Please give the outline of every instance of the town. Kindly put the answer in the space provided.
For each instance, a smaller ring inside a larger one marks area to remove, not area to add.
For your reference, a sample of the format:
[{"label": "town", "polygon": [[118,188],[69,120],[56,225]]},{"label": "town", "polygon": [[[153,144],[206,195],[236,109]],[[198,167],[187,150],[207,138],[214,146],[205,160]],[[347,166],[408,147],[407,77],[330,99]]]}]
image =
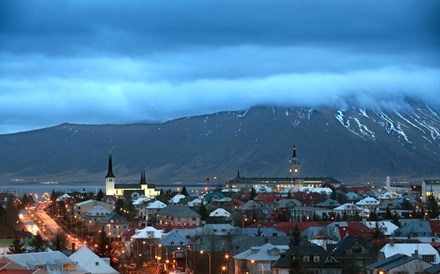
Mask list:
[{"label": "town", "polygon": [[37,200],[32,194],[16,197],[10,193],[2,193],[2,230],[5,246],[0,263],[1,271],[7,273],[185,273],[263,274],[324,273],[330,274],[357,273],[440,273],[440,224],[438,198],[440,191],[440,180],[425,180],[419,184],[391,183],[389,176],[384,185],[368,183],[364,185],[348,186],[333,178],[301,177],[301,165],[294,146],[285,177],[263,178],[243,177],[238,170],[236,177],[220,185],[211,185],[208,176],[204,187],[197,191],[188,191],[185,185],[176,189],[163,189],[147,181],[145,171],[141,171],[139,183],[119,184],[113,170],[113,158],[109,156],[107,174],[105,178],[105,192],[100,190],[96,193],[81,191],[66,193],[53,192]]}]

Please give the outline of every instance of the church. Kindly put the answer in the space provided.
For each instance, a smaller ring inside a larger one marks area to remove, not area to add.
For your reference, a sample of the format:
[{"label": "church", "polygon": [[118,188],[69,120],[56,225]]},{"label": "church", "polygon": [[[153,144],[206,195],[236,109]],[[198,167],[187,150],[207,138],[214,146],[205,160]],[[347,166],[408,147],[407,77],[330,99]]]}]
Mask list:
[{"label": "church", "polygon": [[281,192],[286,189],[293,187],[318,187],[331,186],[334,188],[340,187],[342,183],[331,177],[301,177],[301,164],[297,157],[296,146],[293,146],[292,158],[289,161],[288,177],[241,177],[239,172],[237,172],[237,176],[226,183],[226,189],[233,190],[256,188],[263,186],[271,188],[274,192]]},{"label": "church", "polygon": [[139,183],[125,184],[127,183],[119,184],[116,183],[116,178],[113,172],[112,156],[110,154],[108,164],[108,170],[107,174],[105,178],[106,184],[106,195],[112,195],[121,198],[126,196],[126,194],[130,194],[134,198],[132,194],[138,194],[134,196],[144,195],[147,197],[154,198],[160,194],[160,190],[157,190],[155,184],[147,184],[145,176],[145,171],[141,171],[141,178]]}]

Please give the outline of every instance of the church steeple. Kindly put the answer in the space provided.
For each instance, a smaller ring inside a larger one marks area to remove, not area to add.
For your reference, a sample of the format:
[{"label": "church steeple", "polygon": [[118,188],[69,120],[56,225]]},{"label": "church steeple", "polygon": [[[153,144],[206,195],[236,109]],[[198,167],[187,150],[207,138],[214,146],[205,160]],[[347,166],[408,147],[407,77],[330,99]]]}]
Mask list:
[{"label": "church steeple", "polygon": [[236,178],[240,178],[240,172],[241,171],[237,170],[237,174]]},{"label": "church steeple", "polygon": [[141,176],[140,183],[141,185],[145,185],[147,184],[145,176],[145,171],[143,171],[145,170],[141,171]]},{"label": "church steeple", "polygon": [[290,177],[294,178],[298,178],[300,174],[300,163],[298,159],[297,158],[296,151],[296,147],[294,144],[293,148],[291,161],[290,159],[289,164],[289,173]]},{"label": "church steeple", "polygon": [[292,160],[296,158],[296,147],[294,144],[293,149],[292,156]]},{"label": "church steeple", "polygon": [[115,178],[114,173],[113,175],[112,160],[112,156],[110,153],[109,157],[108,166],[108,170],[107,174],[105,178]]}]

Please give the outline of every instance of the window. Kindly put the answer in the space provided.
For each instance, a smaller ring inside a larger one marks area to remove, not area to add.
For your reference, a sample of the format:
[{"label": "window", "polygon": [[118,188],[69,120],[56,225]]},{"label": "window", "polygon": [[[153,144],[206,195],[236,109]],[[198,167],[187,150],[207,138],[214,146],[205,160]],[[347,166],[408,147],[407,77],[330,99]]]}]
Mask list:
[{"label": "window", "polygon": [[435,262],[435,255],[422,255],[422,260],[426,262],[432,263]]},{"label": "window", "polygon": [[310,260],[309,256],[304,256],[303,259],[304,262],[309,262]]},{"label": "window", "polygon": [[360,247],[353,247],[352,249],[352,253],[355,254],[361,254],[362,252],[362,248]]},{"label": "window", "polygon": [[313,256],[313,262],[320,262],[320,257],[318,256]]},{"label": "window", "polygon": [[63,264],[63,269],[62,271],[64,272],[73,271],[75,267],[74,268],[74,264],[70,263],[65,263],[67,264]]}]

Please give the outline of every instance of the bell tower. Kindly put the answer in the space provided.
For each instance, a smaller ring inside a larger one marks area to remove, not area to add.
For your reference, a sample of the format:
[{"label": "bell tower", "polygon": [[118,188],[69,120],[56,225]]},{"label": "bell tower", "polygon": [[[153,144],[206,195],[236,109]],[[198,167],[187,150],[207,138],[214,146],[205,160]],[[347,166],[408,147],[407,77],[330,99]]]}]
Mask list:
[{"label": "bell tower", "polygon": [[106,177],[105,176],[106,182],[106,195],[114,195],[115,193],[115,177],[113,173],[112,162],[112,156],[110,153],[109,157],[108,166],[108,171]]},{"label": "bell tower", "polygon": [[296,147],[294,144],[293,148],[292,157],[289,161],[289,176],[292,178],[299,178],[300,172],[300,163],[296,155]]}]

